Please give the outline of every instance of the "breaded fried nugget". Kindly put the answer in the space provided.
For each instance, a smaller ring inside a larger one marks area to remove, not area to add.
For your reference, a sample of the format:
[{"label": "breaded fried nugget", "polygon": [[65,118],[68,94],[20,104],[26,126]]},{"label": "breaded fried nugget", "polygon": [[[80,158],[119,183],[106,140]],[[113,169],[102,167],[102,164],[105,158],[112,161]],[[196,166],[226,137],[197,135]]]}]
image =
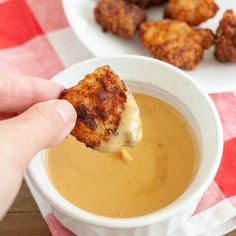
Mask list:
[{"label": "breaded fried nugget", "polygon": [[150,6],[151,5],[160,5],[167,1],[168,0],[125,0],[131,3],[137,4],[138,5],[142,7],[142,8],[146,8]]},{"label": "breaded fried nugget", "polygon": [[105,142],[109,139],[110,135],[114,134],[119,125],[121,114],[124,109],[127,97],[126,94],[127,88],[119,76],[112,71],[108,65],[97,68],[94,72],[89,74],[74,87],[64,90],[61,98],[69,101],[73,105],[77,112],[77,119],[76,124],[71,133],[78,140],[85,143],[87,147],[94,148],[104,141]]},{"label": "breaded fried nugget", "polygon": [[224,14],[223,18],[221,20],[218,28],[216,34],[216,38],[215,57],[221,62],[236,62],[236,16],[232,10],[227,10]]},{"label": "breaded fried nugget", "polygon": [[216,12],[218,11],[218,7],[214,0],[169,0],[169,1],[164,11],[164,17],[167,18],[174,19],[182,21],[184,21],[190,25],[192,26],[196,26],[205,21],[215,16]]},{"label": "breaded fried nugget", "polygon": [[194,28],[196,29],[192,29],[200,35],[202,39],[202,43],[201,44],[204,50],[205,49],[209,49],[213,44],[214,46],[215,40],[215,36],[213,32],[211,31],[213,30],[208,29]]},{"label": "breaded fried nugget", "polygon": [[204,49],[210,47],[214,42],[214,37],[213,33],[209,30],[204,29],[200,29],[194,30],[188,25],[184,22],[173,20],[166,19],[159,21],[148,21],[141,24],[140,29],[140,38],[145,48],[147,48],[152,56],[156,58],[167,62],[181,68],[188,70],[192,70],[195,68],[202,58]]},{"label": "breaded fried nugget", "polygon": [[133,38],[135,32],[138,27],[142,22],[146,20],[146,14],[144,10],[138,6],[124,1],[125,0],[99,0],[95,9],[94,8],[94,13],[97,23],[101,25],[104,31],[111,31],[112,33],[128,39]]}]

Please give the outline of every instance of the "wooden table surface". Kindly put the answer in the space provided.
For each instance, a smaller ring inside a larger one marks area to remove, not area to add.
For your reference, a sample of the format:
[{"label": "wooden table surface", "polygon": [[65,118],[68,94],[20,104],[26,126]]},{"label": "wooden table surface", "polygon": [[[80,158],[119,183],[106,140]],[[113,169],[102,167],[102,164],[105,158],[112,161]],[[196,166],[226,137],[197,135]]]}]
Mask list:
[{"label": "wooden table surface", "polygon": [[[5,217],[0,224],[0,236],[15,236],[19,234],[23,236],[49,236],[51,235],[48,229],[46,224],[43,219],[33,198],[25,182],[23,182],[21,189],[14,203]],[[236,231],[235,231],[227,235],[230,236],[236,236]]]},{"label": "wooden table surface", "polygon": [[47,236],[51,235],[46,224],[43,219],[33,198],[25,182],[22,183],[21,189],[18,195],[9,211],[0,224],[0,236],[15,236],[19,234],[23,236]]}]

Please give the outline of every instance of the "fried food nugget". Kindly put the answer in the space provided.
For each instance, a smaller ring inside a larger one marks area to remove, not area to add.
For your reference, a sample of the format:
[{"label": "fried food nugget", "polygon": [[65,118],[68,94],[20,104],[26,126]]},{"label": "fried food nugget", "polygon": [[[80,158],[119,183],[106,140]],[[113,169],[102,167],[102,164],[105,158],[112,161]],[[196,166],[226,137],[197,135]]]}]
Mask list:
[{"label": "fried food nugget", "polygon": [[221,62],[236,62],[236,16],[232,10],[227,10],[224,14],[223,18],[221,20],[218,28],[216,34],[216,38],[215,57]]},{"label": "fried food nugget", "polygon": [[203,48],[204,49],[208,49],[213,45],[214,45],[216,38],[213,32],[211,31],[213,30],[208,29],[194,28],[196,29],[192,29],[196,32],[201,36],[202,40],[201,39],[201,44]]},{"label": "fried food nugget", "polygon": [[169,1],[164,11],[164,17],[167,18],[174,19],[182,21],[184,21],[190,25],[192,26],[196,26],[205,21],[206,21],[211,18],[214,17],[219,8],[218,7],[214,0],[169,0]]},{"label": "fried food nugget", "polygon": [[184,22],[173,20],[166,19],[159,21],[148,21],[141,24],[140,29],[140,38],[144,47],[148,49],[151,55],[156,58],[167,62],[178,67],[188,70],[193,70],[201,60],[203,56],[203,51],[213,45],[214,41],[214,34],[210,30],[206,29],[193,29],[188,25]]},{"label": "fried food nugget", "polygon": [[86,147],[96,148],[102,142],[108,141],[109,137],[116,132],[120,122],[122,112],[123,112],[127,98],[126,91],[127,93],[127,88],[119,76],[112,71],[108,65],[97,68],[94,72],[89,74],[75,86],[63,91],[61,99],[66,99],[73,105],[77,112],[77,119],[76,124],[71,133],[78,140],[85,143]]},{"label": "fried food nugget", "polygon": [[146,8],[150,6],[151,5],[160,5],[167,1],[168,0],[125,0],[131,3],[132,3],[136,4],[143,8]]},{"label": "fried food nugget", "polygon": [[123,0],[99,0],[94,10],[95,20],[96,18],[97,23],[101,25],[104,31],[111,31],[112,33],[128,39],[133,38],[135,32],[138,27],[142,22],[146,20],[146,15],[145,10],[136,5],[126,2]]}]

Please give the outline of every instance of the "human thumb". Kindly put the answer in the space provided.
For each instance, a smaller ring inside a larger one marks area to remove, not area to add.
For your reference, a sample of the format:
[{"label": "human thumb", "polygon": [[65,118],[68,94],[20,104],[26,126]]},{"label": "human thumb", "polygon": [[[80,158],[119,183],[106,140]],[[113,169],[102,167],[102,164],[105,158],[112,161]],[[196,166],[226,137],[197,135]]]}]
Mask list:
[{"label": "human thumb", "polygon": [[1,155],[11,159],[16,164],[21,166],[24,171],[33,156],[40,150],[44,148],[50,147],[56,144],[66,137],[74,127],[76,119],[76,113],[72,105],[65,100],[50,100],[52,101],[42,102],[35,105],[20,115],[14,118],[0,122],[0,141],[6,145],[1,151]]}]

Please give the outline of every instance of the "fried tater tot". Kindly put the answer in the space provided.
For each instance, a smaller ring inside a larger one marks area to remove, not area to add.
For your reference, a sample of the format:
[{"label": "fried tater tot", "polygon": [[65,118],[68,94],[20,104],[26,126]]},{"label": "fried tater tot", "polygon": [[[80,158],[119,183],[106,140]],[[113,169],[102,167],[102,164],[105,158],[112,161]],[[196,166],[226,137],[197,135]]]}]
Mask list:
[{"label": "fried tater tot", "polygon": [[148,49],[151,55],[156,58],[167,62],[178,67],[188,70],[193,70],[201,60],[203,56],[203,52],[205,48],[209,48],[214,42],[214,37],[213,33],[209,30],[205,29],[193,29],[188,25],[184,22],[173,20],[166,19],[159,21],[148,21],[141,24],[140,29],[140,38],[144,47]]},{"label": "fried tater tot", "polygon": [[144,10],[137,5],[126,2],[123,0],[99,0],[94,10],[95,20],[96,18],[97,23],[101,25],[104,31],[110,31],[114,34],[118,35],[124,38],[131,39],[134,35],[136,30],[142,22],[146,20],[146,14]]},{"label": "fried tater tot", "polygon": [[227,10],[224,14],[223,18],[221,20],[218,28],[216,34],[216,38],[215,57],[221,62],[236,62],[236,16],[232,10]]},{"label": "fried tater tot", "polygon": [[196,26],[203,22],[204,22],[211,18],[215,16],[216,12],[218,11],[218,7],[214,0],[169,0],[169,1],[164,11],[164,17],[167,18],[174,19],[182,21],[184,21],[190,25],[192,26]]}]

